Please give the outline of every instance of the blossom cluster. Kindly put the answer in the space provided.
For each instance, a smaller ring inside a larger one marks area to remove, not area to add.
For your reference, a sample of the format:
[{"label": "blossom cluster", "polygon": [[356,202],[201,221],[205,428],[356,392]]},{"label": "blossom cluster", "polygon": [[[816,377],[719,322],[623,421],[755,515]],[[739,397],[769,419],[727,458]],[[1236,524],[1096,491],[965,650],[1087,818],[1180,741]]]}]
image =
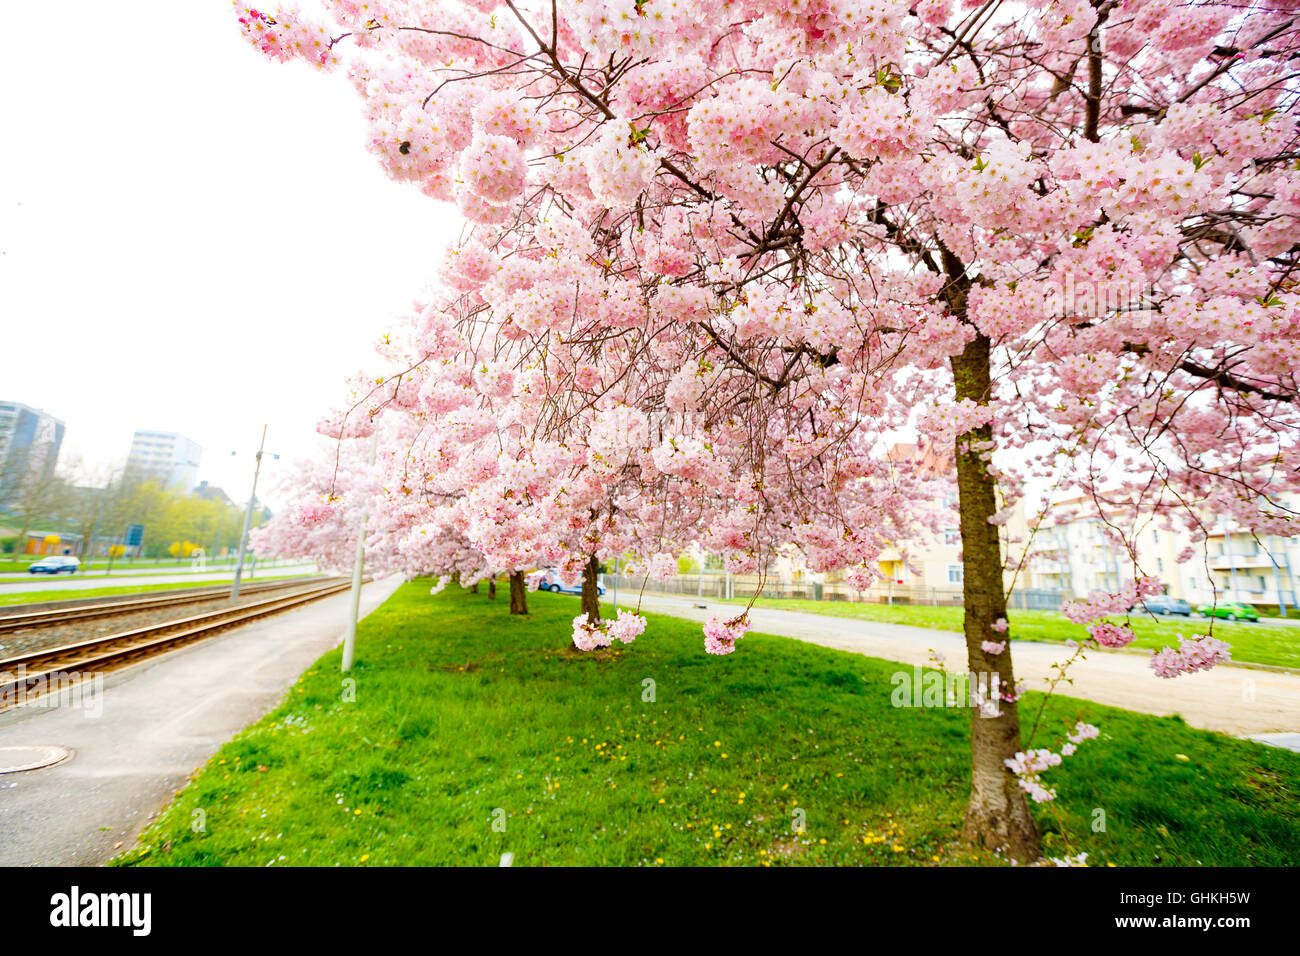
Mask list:
[{"label": "blossom cluster", "polygon": [[587,651],[609,646],[616,640],[628,645],[644,632],[647,623],[645,617],[630,611],[620,609],[615,620],[602,620],[597,624],[591,623],[585,614],[574,617],[572,639],[574,645],[581,650]]},{"label": "blossom cluster", "polygon": [[725,620],[715,613],[710,616],[704,625],[705,651],[713,655],[726,655],[734,652],[736,642],[746,634],[750,626],[748,615],[742,614]]},{"label": "blossom cluster", "polygon": [[1055,799],[1057,791],[1046,786],[1041,779],[1041,774],[1052,767],[1060,765],[1063,758],[1074,754],[1082,741],[1099,737],[1099,728],[1079,720],[1058,752],[1043,748],[1018,753],[1005,761],[1006,766],[1016,776],[1021,787],[1036,803],[1048,802]]},{"label": "blossom cluster", "polygon": [[1229,644],[1209,635],[1196,635],[1189,637],[1178,635],[1179,645],[1177,649],[1166,646],[1158,651],[1153,651],[1149,664],[1158,677],[1171,678],[1200,670],[1206,670],[1218,664],[1231,660]]},{"label": "blossom cluster", "polygon": [[1093,591],[1084,601],[1068,601],[1060,607],[1062,614],[1070,621],[1081,624],[1097,620],[1109,614],[1126,614],[1129,608],[1139,603],[1142,598],[1162,593],[1163,587],[1155,577],[1144,576],[1132,581],[1127,582],[1114,592]]},{"label": "blossom cluster", "polygon": [[235,0],[236,7],[239,12],[238,21],[247,39],[261,52],[271,58],[283,62],[291,59],[300,58],[321,68],[334,67],[342,61],[334,51],[328,26],[303,16],[296,4],[286,4],[271,12],[241,5]]},{"label": "blossom cluster", "polygon": [[1088,624],[1087,631],[1100,646],[1110,648],[1123,648],[1137,638],[1129,625],[1117,624],[1105,621]]}]

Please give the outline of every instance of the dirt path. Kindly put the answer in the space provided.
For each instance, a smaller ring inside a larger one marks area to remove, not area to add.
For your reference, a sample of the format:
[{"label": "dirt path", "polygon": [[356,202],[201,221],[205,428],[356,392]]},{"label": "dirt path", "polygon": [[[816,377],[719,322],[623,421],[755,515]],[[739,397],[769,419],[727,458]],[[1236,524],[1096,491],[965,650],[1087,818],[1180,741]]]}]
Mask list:
[{"label": "dirt path", "polygon": [[[1300,675],[1226,665],[1169,680],[1157,677],[1149,667],[1147,655],[1098,652],[1071,667],[1072,686],[1062,687],[1060,693],[1161,716],[1179,715],[1191,726],[1239,736],[1300,731]],[[930,648],[944,653],[950,669],[964,670],[966,658],[963,635],[953,632],[755,607],[750,613],[753,631],[788,636],[802,641],[908,664],[929,664]],[[1017,677],[1026,681],[1028,690],[1045,690],[1053,663],[1067,658],[1070,650],[1061,644],[1015,641],[1012,647]],[[696,607],[693,600],[645,594],[642,609],[703,622],[713,609],[737,614],[737,605],[711,604],[709,611]]]}]

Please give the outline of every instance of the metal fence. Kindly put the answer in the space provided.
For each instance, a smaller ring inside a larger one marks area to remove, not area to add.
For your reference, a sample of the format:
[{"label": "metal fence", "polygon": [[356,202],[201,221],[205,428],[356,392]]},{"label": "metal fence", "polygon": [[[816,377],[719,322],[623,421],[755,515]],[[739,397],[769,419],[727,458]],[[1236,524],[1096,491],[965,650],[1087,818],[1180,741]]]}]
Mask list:
[{"label": "metal fence", "polygon": [[[706,570],[701,573],[680,574],[666,580],[657,580],[610,573],[603,574],[603,582],[607,588],[617,588],[620,595],[633,595],[644,589],[647,593],[670,594],[709,600],[746,599],[757,595],[769,599],[798,599],[822,601],[863,602],[900,605],[961,606],[964,600],[961,587],[906,586],[887,583],[864,591],[854,589],[846,582],[819,582],[795,579],[781,580],[770,577],[763,581],[756,575],[734,575],[724,571]],[[1069,596],[1060,590],[1023,590],[1013,590],[1008,599],[1008,607],[1024,609],[1057,609]]]}]

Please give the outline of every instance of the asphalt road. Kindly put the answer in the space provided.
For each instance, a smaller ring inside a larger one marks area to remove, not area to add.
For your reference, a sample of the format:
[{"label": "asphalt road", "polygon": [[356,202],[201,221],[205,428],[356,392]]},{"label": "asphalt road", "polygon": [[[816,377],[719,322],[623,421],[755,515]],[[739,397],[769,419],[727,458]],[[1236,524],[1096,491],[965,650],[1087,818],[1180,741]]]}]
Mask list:
[{"label": "asphalt road", "polygon": [[[43,593],[160,584],[173,584],[180,589],[193,584],[233,579],[233,570],[227,569],[203,572],[192,571],[166,572],[162,565],[159,570],[150,572],[137,569],[114,570],[111,577],[106,577],[100,570],[84,574],[51,576],[25,574],[0,576],[0,594],[34,592],[33,601],[40,601]],[[302,564],[265,566],[256,569],[250,578],[246,567],[243,580],[257,580],[288,575],[313,573],[317,570],[314,563],[307,562]]]},{"label": "asphalt road", "polygon": [[[97,706],[42,707],[40,699],[0,714],[0,747],[54,745],[72,749],[73,757],[49,768],[0,775],[0,866],[57,865],[100,865],[131,844],[153,815],[182,787],[191,773],[240,730],[274,708],[301,673],[342,639],[349,597],[346,592],[224,633],[107,676]],[[384,601],[402,581],[396,576],[363,587],[361,610],[365,615]]]}]

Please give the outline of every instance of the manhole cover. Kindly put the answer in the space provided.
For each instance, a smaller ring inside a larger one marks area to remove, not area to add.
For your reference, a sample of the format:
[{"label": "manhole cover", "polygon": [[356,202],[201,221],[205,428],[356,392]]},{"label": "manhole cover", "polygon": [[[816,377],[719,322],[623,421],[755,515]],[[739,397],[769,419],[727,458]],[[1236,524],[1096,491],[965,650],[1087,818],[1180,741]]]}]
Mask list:
[{"label": "manhole cover", "polygon": [[11,773],[38,769],[56,764],[66,759],[71,755],[71,750],[58,746],[49,745],[45,746],[0,747],[0,774]]}]

